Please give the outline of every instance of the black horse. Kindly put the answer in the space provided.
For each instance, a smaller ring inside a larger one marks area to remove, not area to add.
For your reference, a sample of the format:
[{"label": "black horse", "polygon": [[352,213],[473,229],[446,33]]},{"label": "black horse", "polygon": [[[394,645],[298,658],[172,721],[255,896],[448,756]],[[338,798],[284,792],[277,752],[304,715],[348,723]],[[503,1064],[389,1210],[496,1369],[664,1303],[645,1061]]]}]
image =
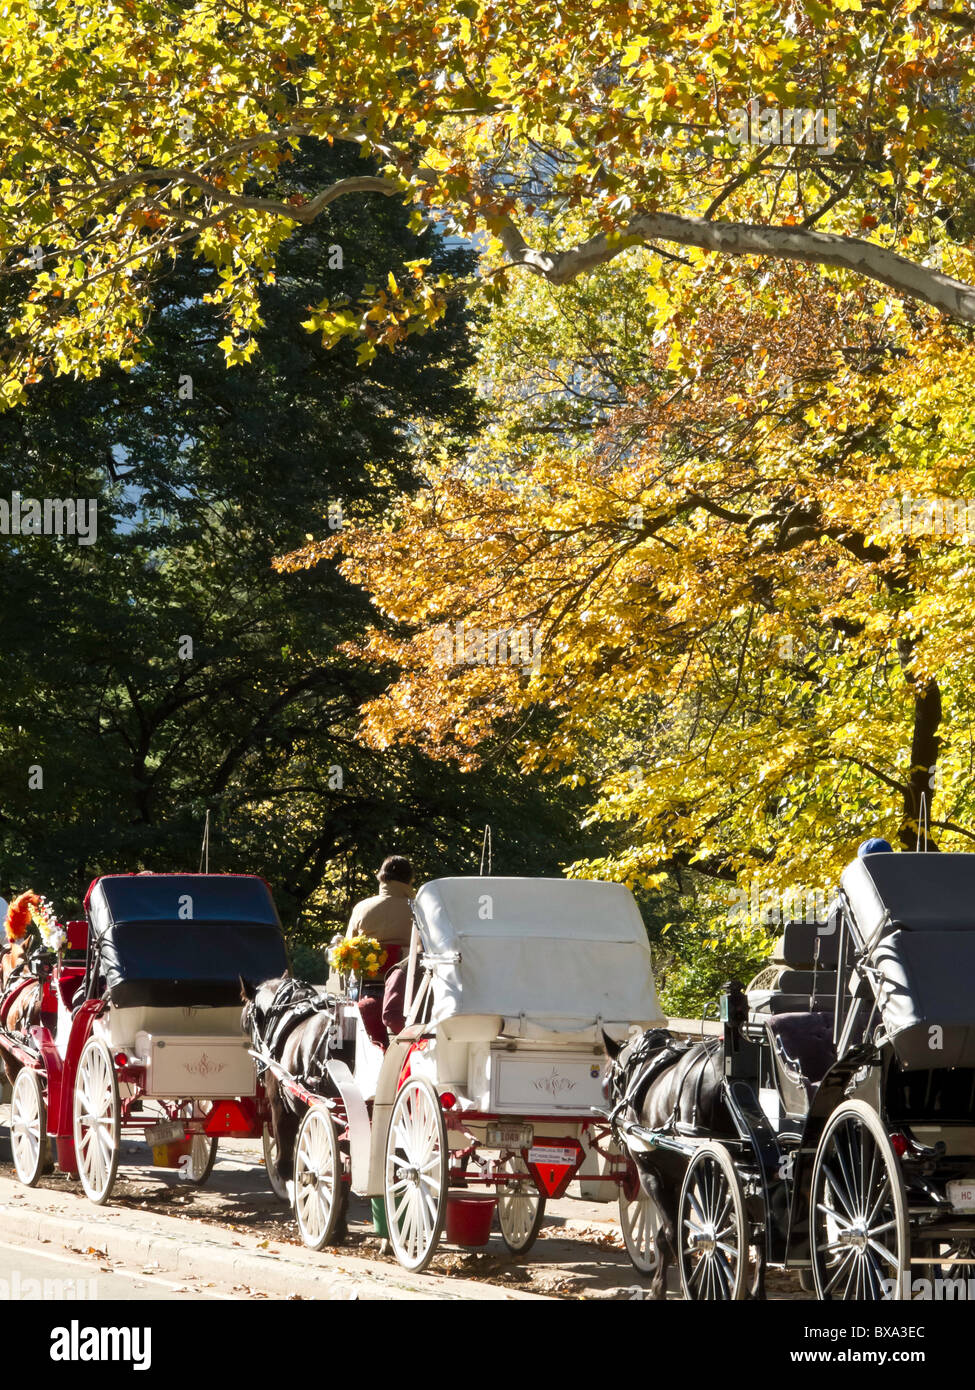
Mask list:
[{"label": "black horse", "polygon": [[[325,1068],[335,1017],[335,1000],[321,993],[312,985],[294,979],[287,974],[252,987],[241,979],[243,1007],[241,1022],[243,1030],[250,1034],[255,1050],[271,1057],[290,1076],[325,1096],[330,1090]],[[276,1146],[276,1164],[281,1185],[291,1191],[294,1177],[294,1157],[297,1132],[304,1112],[302,1106],[282,1084],[273,1069],[264,1068],[263,1082],[270,1109],[270,1130]]]},{"label": "black horse", "polygon": [[[605,1048],[612,1062],[604,1083],[618,1140],[625,1149],[625,1141],[618,1127],[623,1120],[652,1129],[688,1133],[725,1133],[730,1125],[722,1097],[722,1048],[717,1038],[682,1044],[664,1029],[652,1029],[627,1043],[618,1045],[604,1033]],[[665,1299],[668,1262],[677,1260],[677,1208],[688,1159],[682,1154],[657,1147],[650,1153],[631,1153],[643,1189],[653,1204],[655,1219],[654,1239],[658,1257],[651,1284],[651,1298]]]}]

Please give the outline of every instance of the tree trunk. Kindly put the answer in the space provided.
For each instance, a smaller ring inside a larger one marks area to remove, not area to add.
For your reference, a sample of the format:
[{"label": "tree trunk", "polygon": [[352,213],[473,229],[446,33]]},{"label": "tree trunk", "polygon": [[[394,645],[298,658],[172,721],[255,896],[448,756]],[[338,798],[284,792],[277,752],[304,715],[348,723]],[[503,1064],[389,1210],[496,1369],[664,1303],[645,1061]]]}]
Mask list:
[{"label": "tree trunk", "polygon": [[[935,779],[934,774],[941,746],[941,739],[938,734],[942,718],[942,704],[939,686],[933,679],[921,685],[914,685],[914,717],[909,776],[905,789],[903,803],[903,817],[898,837],[904,849],[912,851],[917,848],[922,796],[930,819]],[[927,848],[935,851],[938,845],[928,838]]]}]

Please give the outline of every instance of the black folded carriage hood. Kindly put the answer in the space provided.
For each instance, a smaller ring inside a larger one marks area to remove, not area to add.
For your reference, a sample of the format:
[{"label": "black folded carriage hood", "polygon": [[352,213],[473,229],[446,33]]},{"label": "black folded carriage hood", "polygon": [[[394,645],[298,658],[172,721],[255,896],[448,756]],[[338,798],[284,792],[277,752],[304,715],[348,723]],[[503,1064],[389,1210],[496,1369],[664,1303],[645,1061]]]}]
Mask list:
[{"label": "black folded carriage hood", "polygon": [[284,973],[287,959],[280,921],[267,884],[257,876],[229,874],[142,874],[104,876],[93,883],[85,901],[90,930],[90,950],[98,956],[95,968],[104,980],[112,1003],[117,1006],[221,1006],[240,1002],[240,978],[252,985]]},{"label": "black folded carriage hood", "polygon": [[902,1065],[912,1068],[975,1067],[975,854],[881,852],[857,860],[844,871],[841,883],[852,913],[855,933],[873,980],[883,1030]]}]

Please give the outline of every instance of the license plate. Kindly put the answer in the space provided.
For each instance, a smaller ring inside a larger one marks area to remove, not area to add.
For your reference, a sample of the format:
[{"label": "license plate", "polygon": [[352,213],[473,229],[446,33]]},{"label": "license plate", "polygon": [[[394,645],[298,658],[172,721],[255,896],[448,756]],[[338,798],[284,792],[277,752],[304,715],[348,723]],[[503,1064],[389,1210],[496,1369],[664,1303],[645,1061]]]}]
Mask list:
[{"label": "license plate", "polygon": [[957,1180],[946,1183],[947,1195],[954,1211],[975,1211],[975,1182]]},{"label": "license plate", "polygon": [[486,1136],[486,1147],[490,1148],[518,1150],[529,1147],[533,1140],[533,1126],[521,1124],[495,1124],[487,1125]]},{"label": "license plate", "polygon": [[153,1147],[180,1141],[185,1138],[186,1132],[184,1124],[176,1122],[161,1122],[147,1128],[145,1132],[145,1141]]},{"label": "license plate", "polygon": [[552,1164],[557,1165],[570,1165],[575,1166],[579,1155],[578,1150],[574,1148],[535,1146],[530,1149],[528,1155],[528,1162],[538,1165]]}]

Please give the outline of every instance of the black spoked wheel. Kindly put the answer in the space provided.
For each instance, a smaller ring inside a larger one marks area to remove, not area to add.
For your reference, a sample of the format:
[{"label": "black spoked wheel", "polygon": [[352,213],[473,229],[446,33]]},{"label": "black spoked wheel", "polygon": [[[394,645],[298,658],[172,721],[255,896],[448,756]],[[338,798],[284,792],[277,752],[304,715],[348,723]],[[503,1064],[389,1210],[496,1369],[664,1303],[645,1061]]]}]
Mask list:
[{"label": "black spoked wheel", "polygon": [[748,1293],[750,1265],[749,1239],[742,1185],[729,1150],[720,1143],[707,1143],[697,1150],[688,1166],[681,1192],[678,1215],[678,1261],[682,1289],[685,1299],[696,1301],[741,1301]]},{"label": "black spoked wheel", "polygon": [[810,1197],[811,1257],[817,1298],[826,1301],[858,1300],[873,1301],[904,1298],[910,1264],[910,1238],[906,1194],[897,1156],[877,1113],[860,1101],[842,1103],[830,1118],[820,1142],[813,1169]]}]

